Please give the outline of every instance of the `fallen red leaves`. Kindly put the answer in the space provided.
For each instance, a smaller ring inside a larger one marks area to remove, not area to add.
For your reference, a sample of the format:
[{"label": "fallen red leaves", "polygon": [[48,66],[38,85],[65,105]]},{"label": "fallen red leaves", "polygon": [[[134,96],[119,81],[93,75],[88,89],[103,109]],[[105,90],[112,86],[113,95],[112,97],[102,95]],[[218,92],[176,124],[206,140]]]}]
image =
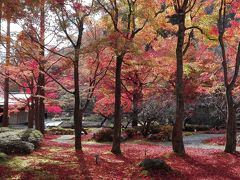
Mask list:
[{"label": "fallen red leaves", "polygon": [[[224,137],[220,137],[212,138],[205,140],[202,142],[205,143],[215,145],[225,145],[226,139],[225,135]],[[237,146],[240,146],[240,144],[237,144]]]},{"label": "fallen red leaves", "polygon": [[[12,167],[6,166],[6,164],[0,164],[0,177],[15,179],[17,174],[18,179],[56,179],[124,179],[134,179],[138,178],[143,179],[148,179],[152,178],[157,179],[240,179],[240,155],[236,155],[226,154],[219,150],[194,149],[190,148],[187,149],[187,156],[180,157],[170,153],[172,148],[153,144],[122,144],[122,150],[123,154],[120,156],[115,156],[110,152],[111,146],[110,144],[88,144],[83,146],[83,153],[76,153],[74,150],[73,145],[57,143],[50,141],[56,136],[46,136],[40,149],[28,156],[18,157],[22,162],[29,163],[22,170]],[[174,170],[174,173],[169,174],[162,172],[155,172],[146,176],[146,174],[141,174],[141,168],[137,165],[145,158],[156,158],[156,157],[164,159]],[[96,155],[99,155],[99,164],[96,164]]]}]

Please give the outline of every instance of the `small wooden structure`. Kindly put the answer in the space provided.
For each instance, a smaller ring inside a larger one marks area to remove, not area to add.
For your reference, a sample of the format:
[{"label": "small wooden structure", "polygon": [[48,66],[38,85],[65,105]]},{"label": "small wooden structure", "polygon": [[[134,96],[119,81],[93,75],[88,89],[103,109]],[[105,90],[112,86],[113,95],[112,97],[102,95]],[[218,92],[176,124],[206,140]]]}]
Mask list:
[{"label": "small wooden structure", "polygon": [[[13,93],[9,94],[9,105],[10,109],[9,120],[9,124],[12,125],[24,124],[28,123],[28,115],[27,104],[30,97],[30,94],[18,93]],[[2,120],[2,115],[4,102],[4,98],[3,95],[0,95],[0,112],[1,114],[0,119],[0,123]]]}]

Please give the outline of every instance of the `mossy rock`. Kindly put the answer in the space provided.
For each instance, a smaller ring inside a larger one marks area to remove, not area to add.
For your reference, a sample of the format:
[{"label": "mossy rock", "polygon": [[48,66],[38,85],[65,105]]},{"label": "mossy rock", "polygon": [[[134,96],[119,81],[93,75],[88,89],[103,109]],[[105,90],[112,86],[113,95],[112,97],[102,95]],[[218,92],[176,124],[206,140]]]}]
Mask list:
[{"label": "mossy rock", "polygon": [[149,159],[147,158],[143,160],[139,165],[141,167],[145,170],[149,171],[154,170],[163,170],[167,172],[171,172],[172,170],[172,169],[165,161],[158,158],[153,159]]}]

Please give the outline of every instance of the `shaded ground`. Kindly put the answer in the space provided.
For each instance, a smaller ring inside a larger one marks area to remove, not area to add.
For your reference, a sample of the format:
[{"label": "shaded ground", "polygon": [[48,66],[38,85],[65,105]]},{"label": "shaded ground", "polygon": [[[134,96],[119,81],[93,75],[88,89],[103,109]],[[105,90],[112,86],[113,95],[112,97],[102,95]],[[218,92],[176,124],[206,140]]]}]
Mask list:
[{"label": "shaded ground", "polygon": [[[185,147],[197,148],[208,149],[219,149],[223,150],[224,148],[224,143],[219,145],[217,144],[209,143],[203,143],[209,139],[216,139],[214,138],[220,139],[224,137],[224,134],[195,134],[197,135],[185,136],[183,138]],[[71,144],[74,144],[74,135],[63,135],[58,138],[54,140],[55,142]],[[129,144],[136,143],[142,143],[155,144],[159,144],[165,146],[171,146],[171,142],[153,142],[140,140],[137,140],[133,141],[128,141],[124,143],[131,143]],[[81,137],[86,141],[86,142],[83,143],[87,144],[91,143],[87,141],[86,140],[87,140],[91,139],[91,135],[86,136],[84,135]],[[238,150],[240,151],[240,149],[238,146]]]},{"label": "shaded ground", "polygon": [[[84,179],[138,179],[150,179],[150,177],[154,179],[223,179],[240,179],[240,154],[232,155],[223,153],[221,150],[211,150],[191,148],[186,148],[188,156],[180,157],[171,153],[171,147],[157,144],[150,144],[142,143],[134,144],[126,143],[122,145],[123,156],[115,156],[110,152],[111,144],[98,144],[86,141],[83,147],[83,153],[75,153],[73,144],[59,143],[51,140],[58,139],[59,141],[59,136],[51,136],[46,136],[40,149],[28,156],[17,156],[13,157],[7,161],[1,162],[0,167],[0,179],[22,179],[26,180],[37,179],[71,179],[75,180]],[[141,173],[141,170],[138,165],[140,161],[147,157],[150,158],[154,158],[158,157],[166,160],[167,163],[171,165],[174,170],[174,172],[170,174],[155,172],[153,174]],[[95,159],[96,155],[99,155],[100,159],[99,164],[96,164]]]},{"label": "shaded ground", "polygon": [[[220,136],[222,137],[214,137],[207,139],[206,139],[201,142],[209,146],[224,146],[224,145],[226,141],[226,137],[224,136]],[[240,147],[240,143],[238,143],[237,146],[238,146],[237,148],[239,151]]]}]

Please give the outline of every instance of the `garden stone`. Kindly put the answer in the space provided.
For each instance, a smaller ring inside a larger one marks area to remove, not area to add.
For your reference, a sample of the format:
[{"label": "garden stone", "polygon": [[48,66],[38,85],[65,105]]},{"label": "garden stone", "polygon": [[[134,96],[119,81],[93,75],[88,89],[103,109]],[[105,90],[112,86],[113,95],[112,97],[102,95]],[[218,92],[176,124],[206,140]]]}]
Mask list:
[{"label": "garden stone", "polygon": [[141,167],[145,170],[163,170],[167,172],[173,171],[172,170],[172,168],[163,160],[157,158],[153,159],[147,159],[149,158],[145,159],[138,165]]}]

